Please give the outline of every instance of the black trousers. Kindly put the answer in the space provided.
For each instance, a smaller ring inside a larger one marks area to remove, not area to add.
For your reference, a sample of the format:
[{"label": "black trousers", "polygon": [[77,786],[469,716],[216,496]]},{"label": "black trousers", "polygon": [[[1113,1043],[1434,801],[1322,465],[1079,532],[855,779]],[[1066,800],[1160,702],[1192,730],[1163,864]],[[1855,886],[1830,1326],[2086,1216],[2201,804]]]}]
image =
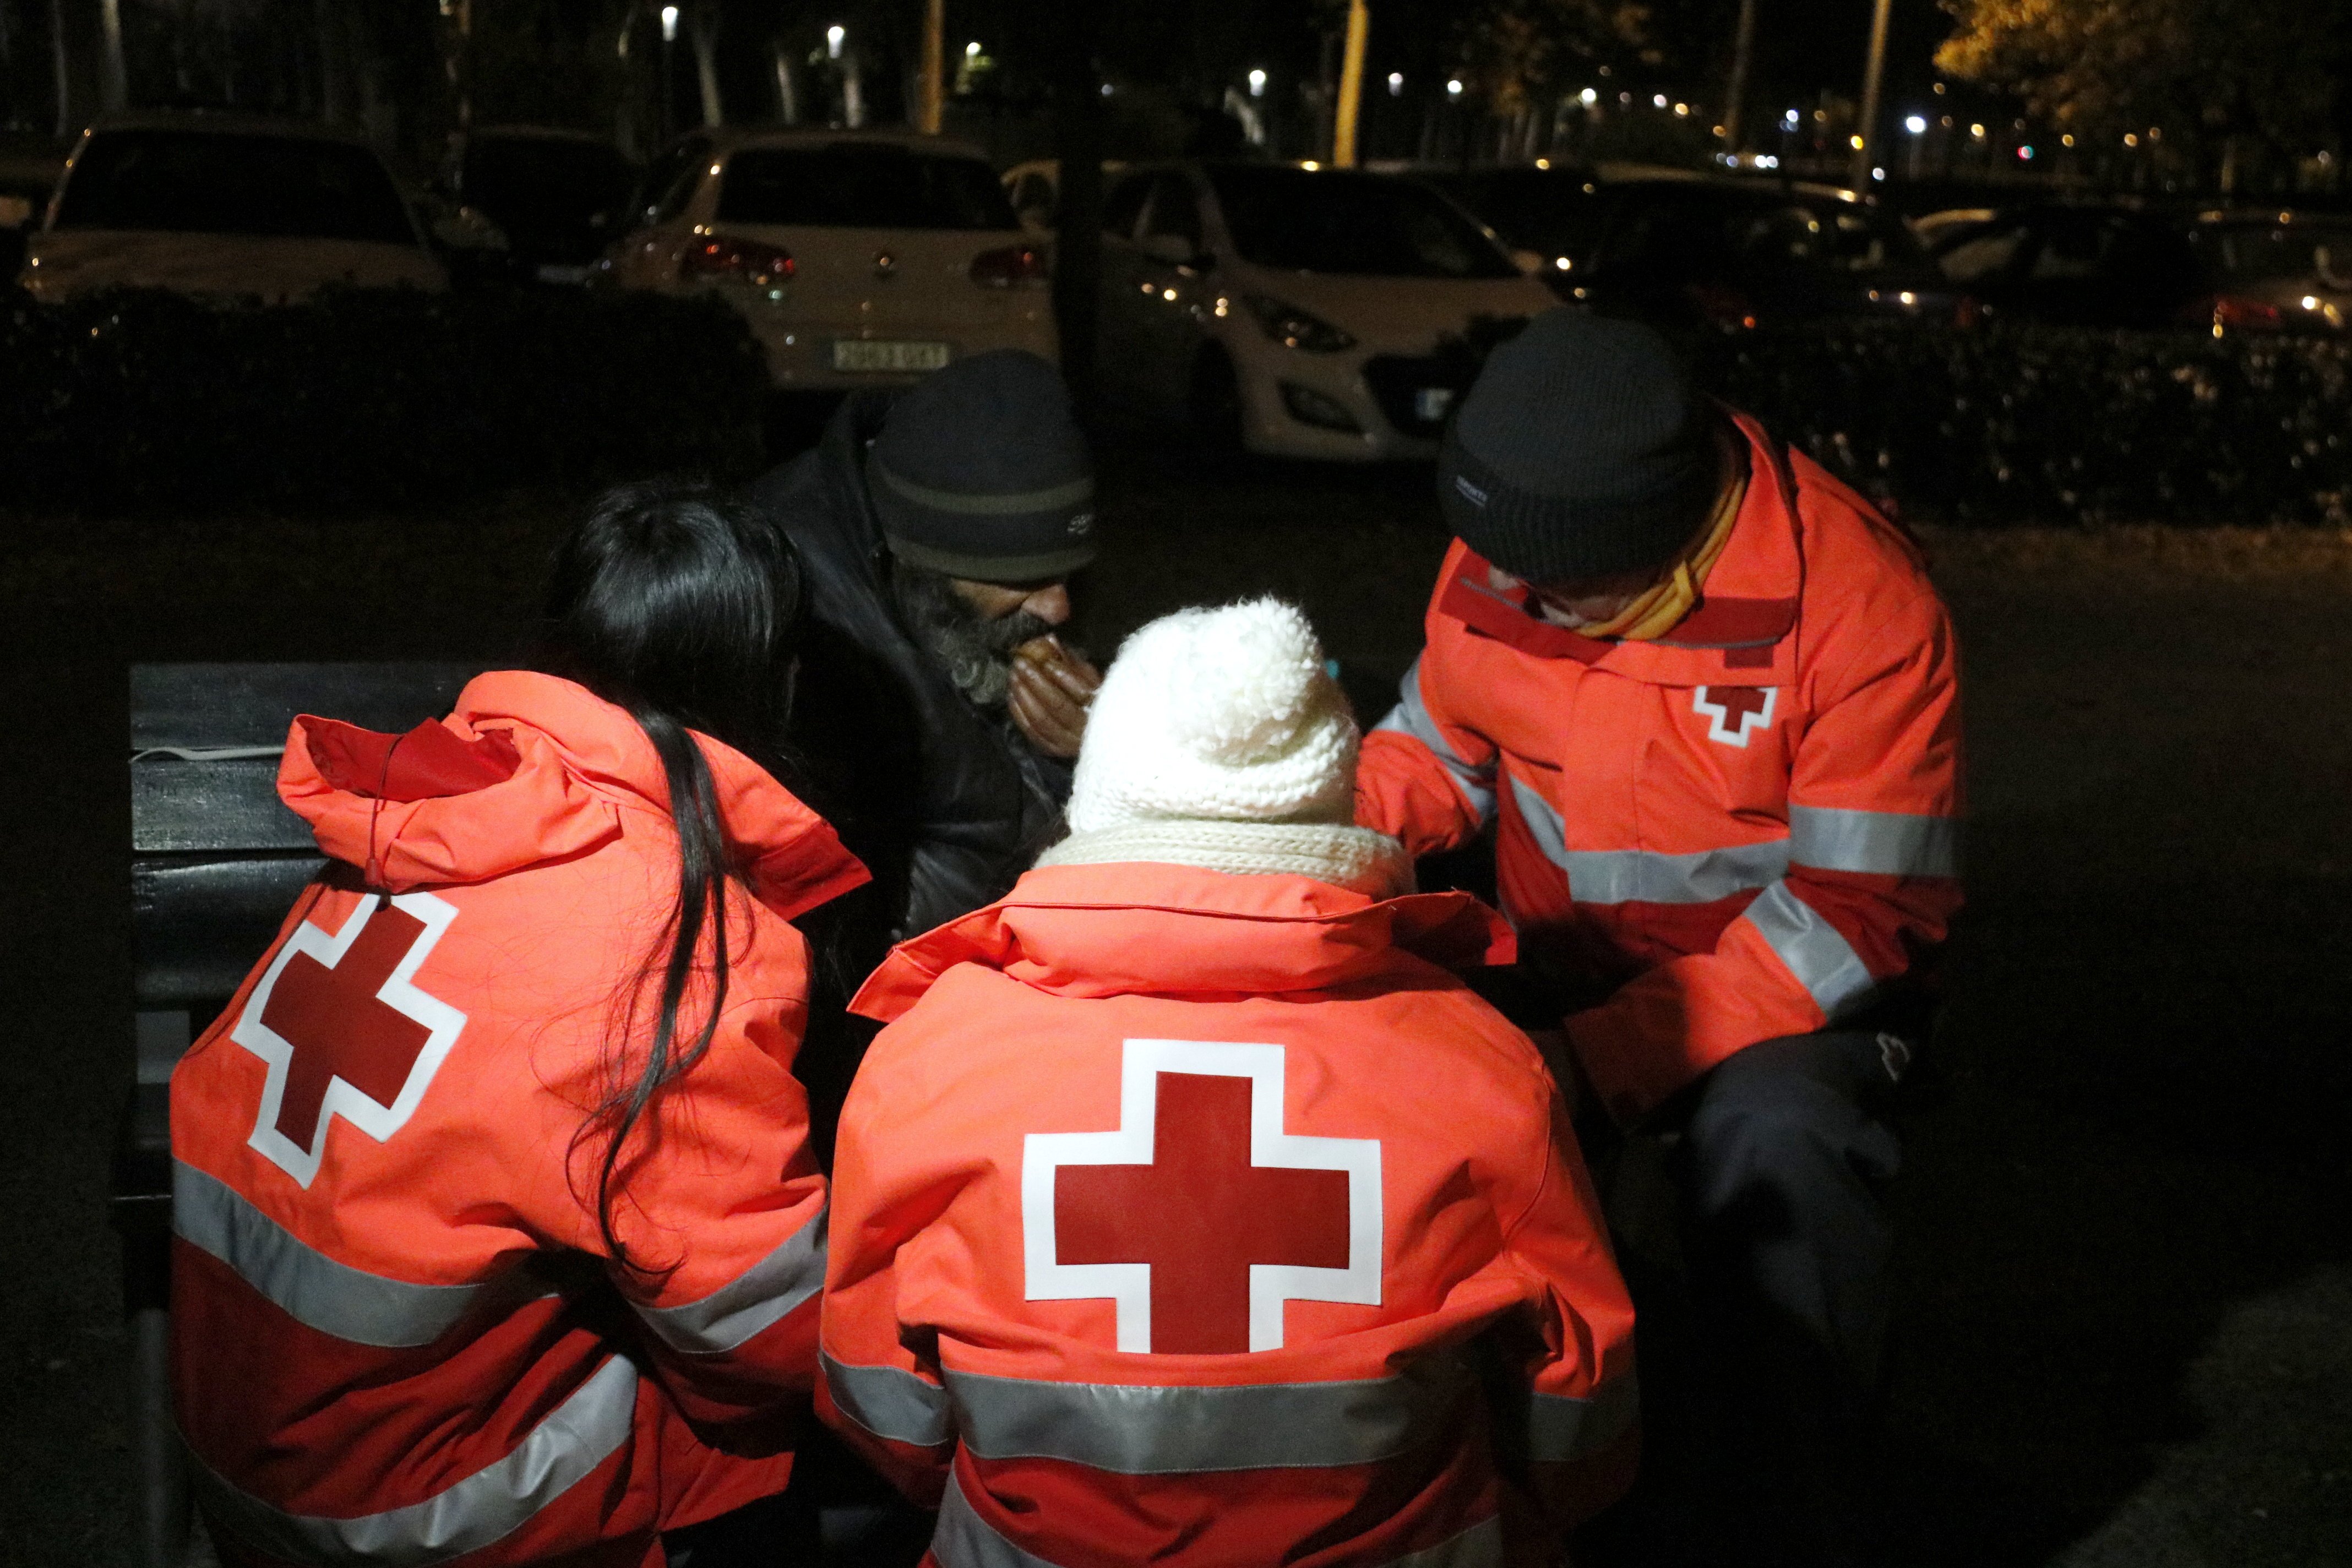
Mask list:
[{"label": "black trousers", "polygon": [[[1649,1131],[1663,1133],[1681,1267],[1659,1266],[1654,1249],[1626,1247],[1626,1273],[1636,1300],[1650,1479],[1620,1529],[1676,1539],[1622,1542],[1634,1559],[1827,1567],[1880,1561],[1873,1508],[1874,1433],[1884,1379],[1893,1232],[1882,1198],[1901,1166],[1901,1149],[1887,1117],[1912,1056],[1908,1043],[1895,1035],[1851,1029],[1759,1042],[1720,1064],[1664,1110]],[[1594,1139],[1603,1182],[1627,1152],[1602,1129]]]}]

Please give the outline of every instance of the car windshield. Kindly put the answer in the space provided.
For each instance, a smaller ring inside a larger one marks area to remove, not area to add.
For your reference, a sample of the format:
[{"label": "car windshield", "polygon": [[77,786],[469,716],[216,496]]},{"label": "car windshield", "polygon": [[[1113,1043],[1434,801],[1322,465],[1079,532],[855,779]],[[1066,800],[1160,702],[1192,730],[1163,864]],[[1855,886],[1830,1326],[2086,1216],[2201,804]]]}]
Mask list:
[{"label": "car windshield", "polygon": [[2352,287],[2352,225],[2315,226],[2299,223],[2290,226],[2226,227],[2210,233],[2202,248],[2222,276],[2235,282],[2284,281],[2317,279],[2335,289]]},{"label": "car windshield", "polygon": [[1898,218],[1868,207],[1829,200],[1816,202],[1775,200],[1745,205],[1730,215],[1728,235],[1742,258],[1761,265],[1856,274],[1920,271],[1927,267],[1927,255],[1915,236]]},{"label": "car windshield", "polygon": [[1435,193],[1411,182],[1378,175],[1267,166],[1231,166],[1213,169],[1210,176],[1237,251],[1249,263],[1280,269],[1347,275],[1434,279],[1501,279],[1517,276],[1517,269],[1482,231]]},{"label": "car windshield", "polygon": [[1511,167],[1443,177],[1436,184],[1498,233],[1509,245],[1581,258],[1597,241],[1605,207],[1596,194],[1597,187],[1580,172]]},{"label": "car windshield", "polygon": [[633,177],[630,166],[615,149],[600,143],[556,137],[478,136],[467,143],[463,174],[463,196],[501,225],[537,226],[583,223],[597,213],[610,211],[626,198]]},{"label": "car windshield", "polygon": [[59,229],[113,229],[328,238],[415,246],[417,238],[398,192],[375,155],[362,148],[323,139],[156,130],[127,130],[97,133],[79,151],[68,179],[55,223]]},{"label": "car windshield", "polygon": [[736,153],[726,164],[716,217],[721,222],[804,226],[974,231],[1012,229],[1019,226],[1007,196],[992,170],[979,159],[924,153],[888,144],[838,143],[826,146],[746,149]]}]

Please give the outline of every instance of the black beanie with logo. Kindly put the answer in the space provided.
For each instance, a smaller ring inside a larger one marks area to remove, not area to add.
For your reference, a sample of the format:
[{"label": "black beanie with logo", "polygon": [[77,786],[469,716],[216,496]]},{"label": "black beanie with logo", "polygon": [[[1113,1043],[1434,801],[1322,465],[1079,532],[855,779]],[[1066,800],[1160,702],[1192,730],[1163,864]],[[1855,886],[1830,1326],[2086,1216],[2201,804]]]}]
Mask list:
[{"label": "black beanie with logo", "polygon": [[1450,531],[1492,564],[1528,583],[1557,583],[1660,567],[1689,541],[1705,520],[1720,481],[1716,414],[1665,338],[1645,325],[1564,306],[1546,312],[1491,353],[1444,437],[1437,471],[1439,500]]},{"label": "black beanie with logo", "polygon": [[1024,350],[1004,349],[956,361],[913,386],[892,405],[866,456],[867,490],[893,554],[913,565],[964,579],[1024,584],[1065,575],[1094,558],[1094,471],[1092,458],[1058,371],[1045,360]]}]

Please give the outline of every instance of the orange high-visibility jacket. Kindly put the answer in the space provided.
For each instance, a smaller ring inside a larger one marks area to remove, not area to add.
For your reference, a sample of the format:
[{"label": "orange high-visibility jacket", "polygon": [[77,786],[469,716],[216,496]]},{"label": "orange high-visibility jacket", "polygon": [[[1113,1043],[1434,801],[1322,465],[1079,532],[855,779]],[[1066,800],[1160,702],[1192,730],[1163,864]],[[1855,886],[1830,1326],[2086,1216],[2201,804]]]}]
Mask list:
[{"label": "orange high-visibility jacket", "polygon": [[[827,826],[740,752],[700,737],[749,887],[730,883],[730,990],[709,1052],[656,1103],[657,1137],[630,1169],[615,1225],[643,1276],[613,1266],[593,1210],[596,1143],[568,1152],[608,1081],[601,1065],[648,951],[666,952],[679,870],[664,773],[652,746],[625,713],[569,681],[503,671],[470,682],[451,719],[394,738],[306,715],[292,726],[278,785],[331,860],[230,1005],[173,1075],[173,1384],[201,1500],[230,1561],[316,1564],[659,1563],[658,1530],[694,1522],[782,1489],[792,1462],[785,1435],[813,1378],[826,1194],[809,1148],[805,1098],[790,1072],[808,1006],[806,945],[789,918],[865,880]],[[659,962],[639,996],[632,1067],[641,1067],[658,995]]]},{"label": "orange high-visibility jacket", "polygon": [[848,1099],[838,1149],[818,1410],[916,1499],[941,1509],[929,1562],[939,1568],[1129,1568],[1135,1564],[1481,1565],[1610,1500],[1629,1475],[1637,1441],[1630,1310],[1563,1108],[1532,1045],[1431,958],[1474,962],[1509,940],[1491,912],[1458,893],[1379,900],[1305,877],[1226,874],[1156,863],[1033,870],[1005,900],[900,947],[868,983],[855,1009],[887,1021]]},{"label": "orange high-visibility jacket", "polygon": [[1853,1014],[1940,942],[1958,906],[1961,746],[1955,632],[1912,543],[1802,453],[1788,452],[1739,416],[1752,470],[1736,528],[1693,613],[1656,642],[1591,640],[1538,618],[1522,589],[1497,589],[1486,563],[1456,541],[1426,616],[1424,650],[1403,681],[1401,703],[1365,742],[1358,784],[1358,818],[1423,853],[1461,845],[1495,819],[1497,889],[1526,954],[1615,989],[1609,1000],[1566,1021],[1580,1065],[1617,1116],[1636,1118],[1716,1063],[1756,1041],[1813,1031]]}]

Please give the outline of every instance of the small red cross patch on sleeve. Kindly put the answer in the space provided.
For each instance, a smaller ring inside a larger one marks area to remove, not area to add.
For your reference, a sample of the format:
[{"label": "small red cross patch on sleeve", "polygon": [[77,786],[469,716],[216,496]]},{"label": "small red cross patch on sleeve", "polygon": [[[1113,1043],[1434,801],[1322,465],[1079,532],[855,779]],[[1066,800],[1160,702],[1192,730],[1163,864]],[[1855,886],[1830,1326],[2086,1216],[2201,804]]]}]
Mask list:
[{"label": "small red cross patch on sleeve", "polygon": [[1708,720],[1708,738],[1715,742],[1745,749],[1753,734],[1769,729],[1776,706],[1777,688],[1701,686],[1693,690],[1693,710]]},{"label": "small red cross patch on sleeve", "polygon": [[1115,1301],[1117,1349],[1127,1352],[1226,1353],[1279,1349],[1285,1342],[1285,1305],[1294,1300],[1379,1305],[1382,1239],[1380,1141],[1286,1134],[1284,1131],[1285,1048],[1277,1045],[1135,1039],[1123,1042],[1121,1127],[1110,1131],[1027,1135],[1022,1178],[1027,1300],[1106,1299]]},{"label": "small red cross patch on sleeve", "polygon": [[285,942],[251,994],[230,1037],[268,1065],[251,1146],[308,1189],[320,1169],[331,1121],[339,1115],[381,1142],[408,1121],[467,1021],[465,1014],[415,984],[415,973],[458,913],[454,906],[428,893],[363,897],[333,935],[305,921]]}]

